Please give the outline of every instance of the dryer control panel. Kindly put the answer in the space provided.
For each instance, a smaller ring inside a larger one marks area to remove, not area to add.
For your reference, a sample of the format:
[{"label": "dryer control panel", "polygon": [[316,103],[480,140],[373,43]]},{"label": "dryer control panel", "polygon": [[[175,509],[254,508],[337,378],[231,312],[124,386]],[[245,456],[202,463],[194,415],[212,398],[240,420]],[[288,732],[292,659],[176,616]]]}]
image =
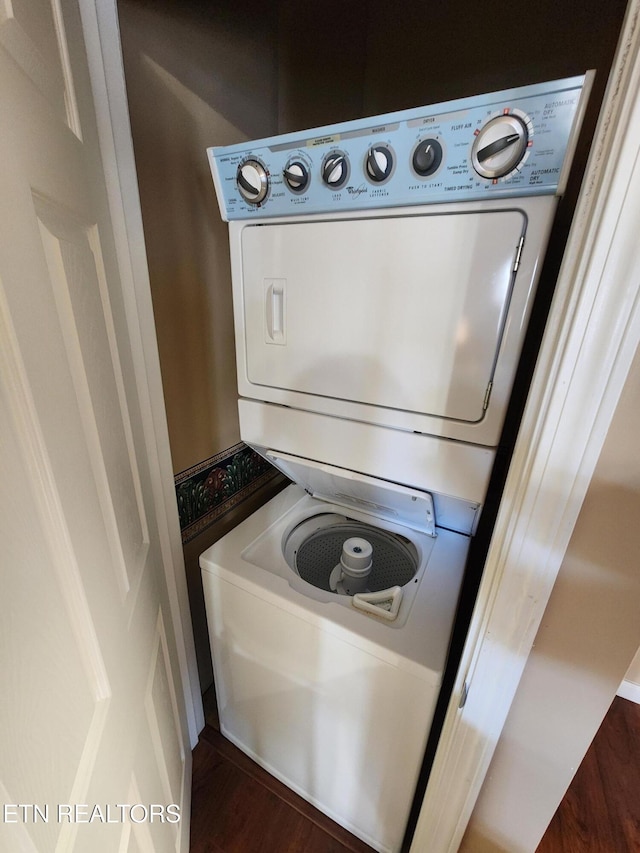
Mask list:
[{"label": "dryer control panel", "polygon": [[229,146],[208,148],[208,154],[223,220],[286,216],[423,204],[562,193],[594,72],[582,76],[498,92]]}]

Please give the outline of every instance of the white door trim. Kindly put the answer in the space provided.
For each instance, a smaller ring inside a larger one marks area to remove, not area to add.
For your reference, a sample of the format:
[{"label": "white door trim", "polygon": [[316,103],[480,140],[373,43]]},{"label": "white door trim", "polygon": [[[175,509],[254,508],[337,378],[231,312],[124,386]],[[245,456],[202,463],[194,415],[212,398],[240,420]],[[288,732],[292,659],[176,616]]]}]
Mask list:
[{"label": "white door trim", "polygon": [[[470,629],[410,852],[453,853],[458,849],[515,694],[572,533],[640,337],[640,5],[640,0],[630,0],[576,214],[567,247],[546,331],[503,496]],[[463,709],[458,708],[465,681],[469,692]]]},{"label": "white door trim", "polygon": [[617,695],[621,697],[637,704],[640,704],[640,685],[632,681],[624,679],[618,689]]},{"label": "white door trim", "polygon": [[171,613],[178,651],[191,746],[195,746],[204,721],[188,598],[162,384],[145,247],[121,51],[116,0],[79,0],[100,143],[123,292],[130,301],[128,316],[137,319],[138,327],[131,335],[132,347],[140,339],[141,347],[134,354],[138,390],[148,452],[157,454],[157,465],[150,465],[165,575],[170,597]]}]

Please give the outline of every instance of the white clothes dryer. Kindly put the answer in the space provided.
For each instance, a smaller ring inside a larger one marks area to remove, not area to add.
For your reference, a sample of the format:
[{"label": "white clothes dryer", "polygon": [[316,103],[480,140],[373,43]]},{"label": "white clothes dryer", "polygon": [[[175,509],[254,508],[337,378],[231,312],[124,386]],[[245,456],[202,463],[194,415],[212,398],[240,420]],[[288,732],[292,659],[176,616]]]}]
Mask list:
[{"label": "white clothes dryer", "polygon": [[400,850],[444,671],[468,549],[485,497],[558,195],[562,192],[589,85],[589,75],[208,151],[223,219],[229,220],[237,354],[241,437],[295,482],[203,554],[201,564],[222,733],[282,781],[378,851]]}]

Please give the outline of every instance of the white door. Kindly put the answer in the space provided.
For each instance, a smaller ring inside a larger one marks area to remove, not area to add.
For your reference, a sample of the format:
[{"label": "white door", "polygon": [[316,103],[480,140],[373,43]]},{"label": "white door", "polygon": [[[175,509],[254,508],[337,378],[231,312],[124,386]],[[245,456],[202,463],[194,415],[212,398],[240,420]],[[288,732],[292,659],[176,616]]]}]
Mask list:
[{"label": "white door", "polygon": [[0,851],[158,852],[187,850],[190,759],[185,706],[152,492],[155,462],[136,381],[142,382],[139,332],[130,293],[121,286],[99,150],[77,0],[3,0],[0,4],[0,460],[1,591],[0,596]]},{"label": "white door", "polygon": [[516,209],[467,213],[366,217],[329,221],[246,226],[242,233],[244,309],[247,379],[255,386],[265,386],[466,422],[478,422],[484,417],[484,404],[495,367],[513,283],[515,254],[526,227],[526,216]]}]

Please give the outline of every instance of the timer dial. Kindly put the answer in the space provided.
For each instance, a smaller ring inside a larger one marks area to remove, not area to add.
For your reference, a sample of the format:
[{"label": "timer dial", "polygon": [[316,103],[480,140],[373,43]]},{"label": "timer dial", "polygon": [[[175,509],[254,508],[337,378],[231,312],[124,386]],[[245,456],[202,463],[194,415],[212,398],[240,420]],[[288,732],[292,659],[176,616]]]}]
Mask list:
[{"label": "timer dial", "polygon": [[513,114],[504,114],[491,119],[480,129],[473,142],[471,157],[473,167],[480,176],[489,179],[496,179],[508,175],[520,164],[526,153],[529,136],[527,126],[521,118]]},{"label": "timer dial", "polygon": [[310,175],[309,170],[306,164],[300,160],[291,160],[285,167],[283,173],[284,180],[289,189],[297,193],[302,193],[308,187],[310,180]]},{"label": "timer dial", "polygon": [[237,170],[236,179],[237,186],[240,193],[244,200],[251,204],[258,205],[266,198],[269,188],[269,179],[266,170],[262,164],[256,160],[250,159],[243,162]]},{"label": "timer dial", "polygon": [[321,172],[323,182],[331,189],[339,189],[345,184],[349,176],[349,164],[347,156],[344,152],[336,151],[332,151],[324,159]]},{"label": "timer dial", "polygon": [[431,138],[421,140],[415,148],[412,157],[412,166],[415,173],[421,177],[427,177],[433,175],[438,169],[442,161],[443,152],[442,147],[439,141]]},{"label": "timer dial", "polygon": [[365,166],[366,176],[372,181],[379,183],[386,181],[390,176],[392,172],[394,163],[393,154],[390,148],[386,145],[377,145],[372,147],[368,150],[365,162]]}]

